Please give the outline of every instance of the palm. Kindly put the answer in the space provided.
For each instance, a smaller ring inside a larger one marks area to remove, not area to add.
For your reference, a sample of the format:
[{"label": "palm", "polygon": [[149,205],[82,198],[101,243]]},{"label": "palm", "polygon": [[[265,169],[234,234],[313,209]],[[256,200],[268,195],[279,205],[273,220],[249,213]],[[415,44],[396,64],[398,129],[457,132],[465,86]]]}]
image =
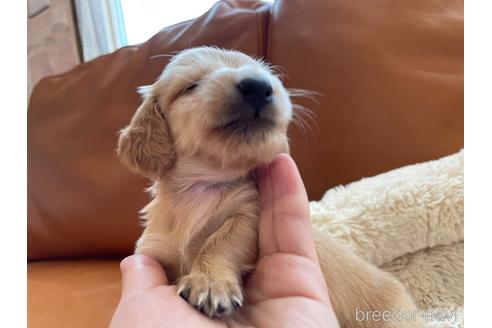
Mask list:
[{"label": "palm", "polygon": [[316,263],[308,259],[292,254],[277,253],[263,258],[259,263],[255,271],[249,278],[245,287],[246,301],[243,307],[231,317],[223,319],[211,319],[198,312],[186,302],[176,295],[176,287],[172,285],[161,285],[154,287],[151,291],[137,296],[127,307],[137,315],[132,326],[127,320],[128,326],[138,327],[141,313],[146,313],[156,324],[160,323],[172,327],[221,327],[237,325],[252,326],[260,328],[277,326],[282,327],[336,327],[333,313],[327,305],[323,292],[324,282],[321,277],[315,278],[319,275]]}]

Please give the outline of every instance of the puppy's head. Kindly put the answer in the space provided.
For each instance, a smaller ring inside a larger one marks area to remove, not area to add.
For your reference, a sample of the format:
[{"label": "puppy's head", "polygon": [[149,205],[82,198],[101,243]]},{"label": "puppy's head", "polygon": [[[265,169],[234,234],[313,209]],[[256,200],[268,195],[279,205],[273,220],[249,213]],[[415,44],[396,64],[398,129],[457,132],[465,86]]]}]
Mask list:
[{"label": "puppy's head", "polygon": [[196,158],[218,169],[248,170],[262,163],[270,162],[278,153],[288,152],[287,128],[292,116],[292,105],[287,92],[280,81],[270,70],[267,65],[239,52],[205,47],[184,50],[172,59],[158,80],[152,85],[142,89],[144,100],[142,105],[138,108],[129,125],[121,131],[118,147],[118,153],[123,162],[136,172],[151,178],[158,178],[173,167],[179,158]]}]

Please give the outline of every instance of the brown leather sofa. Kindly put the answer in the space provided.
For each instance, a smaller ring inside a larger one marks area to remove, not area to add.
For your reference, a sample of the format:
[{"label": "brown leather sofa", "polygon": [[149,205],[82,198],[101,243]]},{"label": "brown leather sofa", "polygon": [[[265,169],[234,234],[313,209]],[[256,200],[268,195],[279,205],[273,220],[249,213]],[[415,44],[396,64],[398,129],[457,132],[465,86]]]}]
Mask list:
[{"label": "brown leather sofa", "polygon": [[127,123],[140,101],[135,91],[138,86],[153,83],[170,58],[162,56],[191,46],[208,45],[237,49],[283,67],[287,73],[285,85],[319,92],[318,103],[305,99],[295,100],[313,111],[316,117],[311,124],[312,134],[293,127],[290,132],[292,151],[312,200],[319,199],[327,188],[353,181],[404,165],[433,159],[458,151],[463,145],[463,0],[354,0],[277,0],[274,4],[230,0],[219,2],[199,18],[166,28],[143,44],[123,48],[113,53],[83,64],[64,74],[43,79],[35,88],[30,99],[28,114],[28,321],[29,327],[106,327],[118,300],[120,284],[119,260],[130,253],[141,230],[136,214],[149,199],[143,190],[150,182],[128,172],[115,157],[116,132]]}]

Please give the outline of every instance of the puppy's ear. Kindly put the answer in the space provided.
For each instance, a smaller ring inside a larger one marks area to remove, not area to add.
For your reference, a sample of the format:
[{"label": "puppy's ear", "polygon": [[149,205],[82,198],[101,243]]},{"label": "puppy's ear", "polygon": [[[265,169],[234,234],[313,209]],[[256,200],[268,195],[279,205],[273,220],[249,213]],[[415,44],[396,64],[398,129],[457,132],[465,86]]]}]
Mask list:
[{"label": "puppy's ear", "polygon": [[144,93],[144,100],[142,104],[136,111],[129,125],[120,131],[117,152],[121,161],[133,171],[139,174],[152,179],[158,179],[174,166],[175,156],[174,146],[170,131],[168,124],[155,96],[148,87],[140,89],[140,93]]}]

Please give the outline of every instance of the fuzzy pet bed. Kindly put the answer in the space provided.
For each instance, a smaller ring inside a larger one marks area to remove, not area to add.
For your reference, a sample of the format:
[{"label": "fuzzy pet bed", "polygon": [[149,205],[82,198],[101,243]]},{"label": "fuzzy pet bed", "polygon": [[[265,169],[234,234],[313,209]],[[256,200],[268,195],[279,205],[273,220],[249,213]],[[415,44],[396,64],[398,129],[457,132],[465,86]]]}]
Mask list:
[{"label": "fuzzy pet bed", "polygon": [[463,327],[464,275],[464,179],[463,165],[464,155],[463,150],[455,154],[433,161],[404,167],[350,184],[344,187],[338,187],[328,190],[320,201],[310,203],[312,221],[316,228],[346,244],[362,257],[396,276],[406,287],[413,296],[421,312],[427,327]]}]

